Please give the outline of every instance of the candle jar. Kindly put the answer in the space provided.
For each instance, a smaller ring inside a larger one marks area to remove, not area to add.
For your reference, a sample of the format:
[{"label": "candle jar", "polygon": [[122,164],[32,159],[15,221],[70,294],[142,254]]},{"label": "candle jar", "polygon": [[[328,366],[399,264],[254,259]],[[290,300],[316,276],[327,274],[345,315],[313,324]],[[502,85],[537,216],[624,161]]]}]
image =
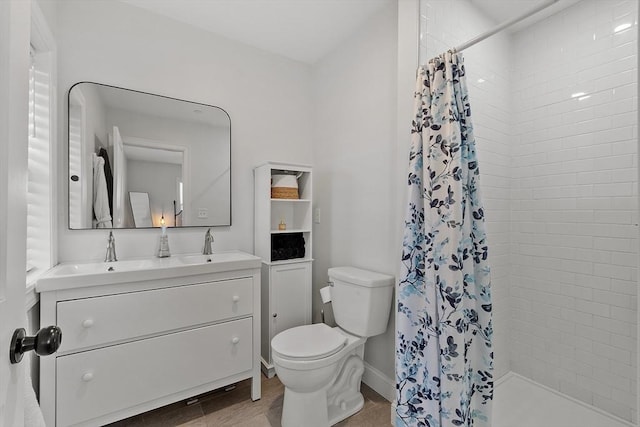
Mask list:
[{"label": "candle jar", "polygon": [[160,258],[169,257],[171,256],[169,246],[168,239],[168,235],[164,234],[163,233],[160,237],[159,249],[158,250],[157,256]]}]

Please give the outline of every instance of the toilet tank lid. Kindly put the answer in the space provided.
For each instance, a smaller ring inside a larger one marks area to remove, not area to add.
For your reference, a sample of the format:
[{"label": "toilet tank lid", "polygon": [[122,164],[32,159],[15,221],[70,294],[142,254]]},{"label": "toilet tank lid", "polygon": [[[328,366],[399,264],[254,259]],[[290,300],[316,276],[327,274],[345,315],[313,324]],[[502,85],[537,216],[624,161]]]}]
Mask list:
[{"label": "toilet tank lid", "polygon": [[382,287],[393,286],[395,277],[385,274],[347,266],[344,267],[335,267],[329,268],[328,273],[330,279],[337,279],[345,282],[367,287]]}]

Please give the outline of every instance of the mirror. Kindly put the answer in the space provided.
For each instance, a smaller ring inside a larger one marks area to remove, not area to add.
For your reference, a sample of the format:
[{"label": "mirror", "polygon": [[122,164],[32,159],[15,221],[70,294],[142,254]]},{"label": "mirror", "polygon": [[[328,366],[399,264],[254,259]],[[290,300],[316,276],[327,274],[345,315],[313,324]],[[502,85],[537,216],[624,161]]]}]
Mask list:
[{"label": "mirror", "polygon": [[[231,226],[231,132],[229,115],[218,107],[89,82],[80,82],[71,87],[68,98],[69,162],[69,229],[160,227],[163,219],[167,227],[209,226]],[[140,207],[148,209],[148,220],[142,220]]]}]

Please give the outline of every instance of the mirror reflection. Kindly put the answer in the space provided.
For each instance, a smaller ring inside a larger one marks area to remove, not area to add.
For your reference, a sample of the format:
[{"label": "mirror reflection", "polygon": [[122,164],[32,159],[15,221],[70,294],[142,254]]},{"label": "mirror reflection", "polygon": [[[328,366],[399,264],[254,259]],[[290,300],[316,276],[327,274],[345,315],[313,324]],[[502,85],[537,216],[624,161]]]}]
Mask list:
[{"label": "mirror reflection", "polygon": [[231,224],[230,168],[230,119],[225,111],[217,107],[94,83],[82,82],[73,86],[69,92],[69,225],[70,229],[160,227],[162,221],[168,227],[201,226],[223,226]]},{"label": "mirror reflection", "polygon": [[148,193],[144,192],[129,192],[129,197],[133,218],[135,228],[144,227],[152,227],[151,217],[151,213]]}]

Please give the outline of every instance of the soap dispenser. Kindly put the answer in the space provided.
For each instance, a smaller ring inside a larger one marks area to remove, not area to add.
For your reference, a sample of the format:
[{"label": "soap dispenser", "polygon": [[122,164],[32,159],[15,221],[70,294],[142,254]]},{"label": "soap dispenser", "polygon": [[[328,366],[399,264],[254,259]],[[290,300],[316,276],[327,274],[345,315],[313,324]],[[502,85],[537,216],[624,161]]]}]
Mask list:
[{"label": "soap dispenser", "polygon": [[161,222],[162,234],[161,232],[159,247],[157,255],[160,258],[169,257],[171,256],[169,246],[168,240],[168,236],[166,232],[166,227],[164,217],[162,217]]}]

